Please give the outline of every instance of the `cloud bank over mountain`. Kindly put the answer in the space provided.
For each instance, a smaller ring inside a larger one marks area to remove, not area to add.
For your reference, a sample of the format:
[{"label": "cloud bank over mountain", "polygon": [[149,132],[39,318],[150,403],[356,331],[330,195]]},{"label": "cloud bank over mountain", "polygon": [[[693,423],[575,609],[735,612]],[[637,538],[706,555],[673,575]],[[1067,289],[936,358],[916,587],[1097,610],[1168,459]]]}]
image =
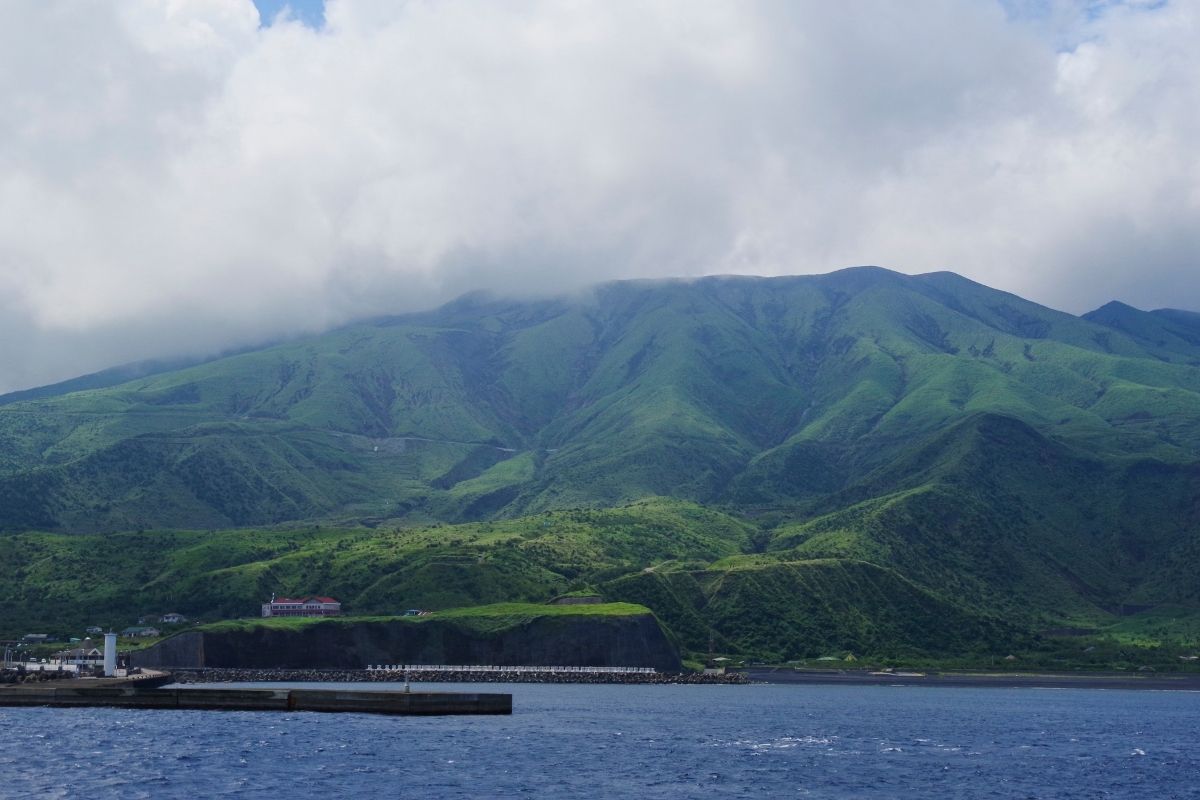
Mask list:
[{"label": "cloud bank over mountain", "polygon": [[475,288],[524,293],[568,289],[611,278],[728,273],[813,273],[869,262],[915,273],[946,268],[1056,307],[1080,312],[1115,297],[1136,305],[1200,307],[1200,163],[1192,153],[1200,135],[1200,14],[1194,3],[993,3],[944,0],[851,5],[779,2],[512,2],[329,0],[320,29],[281,17],[265,27],[251,0],[143,0],[100,5],[47,0],[6,9],[0,33],[0,349],[0,391],[34,385],[133,359],[208,351],[334,325],[350,319],[423,307]]}]

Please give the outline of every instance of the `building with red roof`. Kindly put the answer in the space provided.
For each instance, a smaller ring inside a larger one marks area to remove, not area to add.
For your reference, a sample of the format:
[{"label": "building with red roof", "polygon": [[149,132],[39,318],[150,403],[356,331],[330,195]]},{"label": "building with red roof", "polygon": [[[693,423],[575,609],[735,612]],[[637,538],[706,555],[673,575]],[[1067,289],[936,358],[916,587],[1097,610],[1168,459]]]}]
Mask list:
[{"label": "building with red roof", "polygon": [[299,598],[276,597],[272,596],[270,601],[262,604],[261,609],[262,617],[320,617],[341,615],[341,603],[334,598],[323,596],[307,596]]}]

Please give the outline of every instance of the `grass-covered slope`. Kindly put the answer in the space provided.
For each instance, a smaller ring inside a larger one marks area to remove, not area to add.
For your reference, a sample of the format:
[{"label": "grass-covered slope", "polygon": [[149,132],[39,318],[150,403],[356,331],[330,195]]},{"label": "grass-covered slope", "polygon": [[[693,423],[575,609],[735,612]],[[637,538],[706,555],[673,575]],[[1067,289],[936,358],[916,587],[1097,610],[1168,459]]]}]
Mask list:
[{"label": "grass-covered slope", "polygon": [[[990,529],[976,529],[944,487],[919,488],[900,498],[864,501],[846,512],[765,529],[722,513],[674,500],[649,500],[618,509],[547,512],[513,520],[404,528],[310,528],[106,534],[21,533],[0,537],[0,638],[37,630],[76,636],[87,624],[122,629],[144,615],[176,611],[205,622],[257,616],[259,604],[271,594],[334,594],[356,618],[390,617],[412,608],[432,609],[447,617],[467,615],[469,625],[508,625],[529,609],[507,603],[543,604],[560,595],[583,592],[651,608],[686,652],[701,655],[710,650],[777,661],[846,652],[891,658],[938,657],[980,661],[1033,646],[1038,631],[1061,626],[1112,627],[1121,640],[1144,635],[1167,641],[1190,637],[1200,600],[1183,569],[1195,561],[1195,538],[1181,533],[1138,555],[1140,566],[1123,577],[1102,571],[1108,565],[1052,559],[1054,547],[1022,532],[1000,547]],[[1138,626],[1125,612],[1145,612],[1151,624]],[[571,614],[577,606],[546,607],[543,614]],[[448,611],[487,604],[489,613]],[[287,627],[311,623],[279,619],[268,624]],[[606,607],[585,607],[589,613],[609,613]],[[248,623],[219,622],[232,630]]]},{"label": "grass-covered slope", "polygon": [[963,420],[847,490],[812,505],[809,518],[775,528],[767,552],[777,558],[855,558],[888,565],[925,586],[935,587],[971,607],[1002,611],[1009,618],[1030,618],[1051,610],[1061,618],[1092,619],[1149,596],[1168,603],[1196,597],[1195,587],[1181,572],[1200,546],[1200,467],[1141,458],[1103,460],[1044,437],[1016,419],[981,414]]},{"label": "grass-covered slope", "polygon": [[1200,313],[1171,309],[1163,309],[1145,312],[1119,302],[1113,301],[1098,309],[1083,315],[1084,319],[1121,332],[1163,359],[1182,361],[1193,366],[1200,366],[1196,351],[1200,348]]},{"label": "grass-covered slope", "polygon": [[208,619],[257,616],[260,604],[272,594],[322,593],[337,596],[351,614],[396,614],[410,608],[442,609],[510,601],[546,602],[559,594],[652,565],[688,558],[704,563],[740,553],[748,546],[751,527],[728,516],[676,501],[653,500],[606,511],[564,511],[499,522],[397,529],[339,529],[313,528],[74,535],[30,533],[0,537],[0,630],[14,633],[29,625],[67,632],[93,624],[124,627],[145,613],[173,611]]},{"label": "grass-covered slope", "polygon": [[304,519],[479,519],[584,505],[607,506],[654,494],[742,505],[788,502],[836,492],[906,452],[912,442],[976,413],[1004,414],[1101,459],[1137,455],[1178,463],[1197,459],[1200,438],[1200,347],[1191,343],[1191,318],[1132,312],[1173,330],[1169,341],[1098,311],[1091,321],[1056,312],[946,273],[909,277],[870,267],[802,278],[714,278],[688,282],[627,282],[601,286],[585,297],[524,303],[467,298],[438,310],[348,327],[328,334],[78,392],[71,383],[0,406],[0,528],[87,531],[169,526],[215,528]]},{"label": "grass-covered slope", "polygon": [[[701,653],[713,642],[720,650],[774,657],[821,654],[828,649],[894,653],[984,649],[999,639],[1009,646],[1015,630],[985,615],[965,610],[884,568],[851,560],[758,563],[741,554],[753,547],[753,528],[728,516],[674,501],[650,501],[607,511],[552,512],[504,522],[398,530],[253,530],[102,535],[14,534],[0,540],[0,630],[13,636],[32,628],[67,634],[92,624],[121,628],[145,614],[178,611],[200,621],[256,616],[259,603],[272,593],[330,592],[356,617],[387,617],[411,608],[433,609],[457,624],[487,628],[510,626],[531,612],[529,606],[503,604],[465,611],[446,610],[494,603],[543,603],[570,590],[596,589],[608,600],[645,605],[656,613],[686,650]],[[634,613],[619,602],[601,606],[537,606],[539,615]],[[276,620],[267,624],[287,627],[313,624],[305,620]],[[229,621],[212,629],[239,629],[250,623]]]},{"label": "grass-covered slope", "polygon": [[822,276],[614,283],[573,298],[525,302],[469,297],[430,312],[380,320],[174,370],[151,369],[121,384],[111,375],[0,399],[0,531],[1,622],[8,628],[126,620],[135,610],[177,610],[211,616],[243,616],[270,592],[332,592],[363,613],[546,599],[571,590],[600,587],[610,597],[646,603],[696,652],[714,646],[781,657],[830,649],[971,650],[1058,626],[1107,627],[1140,613],[1173,630],[1187,630],[1200,599],[1200,330],[1197,314],[1109,305],[1079,319],[943,272],[913,277],[862,267]]},{"label": "grass-covered slope", "polygon": [[509,630],[544,618],[599,619],[611,617],[631,617],[652,613],[645,606],[624,602],[614,602],[585,605],[554,605],[514,602],[461,607],[429,612],[418,616],[388,615],[354,615],[326,618],[277,617],[256,619],[252,618],[229,619],[196,626],[196,630],[207,633],[227,633],[261,629],[300,630],[316,626],[354,626],[366,622],[396,622],[418,626],[431,623],[450,622],[463,630],[486,634]]},{"label": "grass-covered slope", "polygon": [[969,611],[885,568],[849,558],[796,561],[732,561],[698,570],[653,571],[622,577],[603,586],[613,596],[648,605],[677,633],[686,649],[701,653],[710,643],[718,652],[751,653],[774,662],[846,652],[896,657],[933,653],[950,656],[1021,648],[1028,633],[991,615]]}]

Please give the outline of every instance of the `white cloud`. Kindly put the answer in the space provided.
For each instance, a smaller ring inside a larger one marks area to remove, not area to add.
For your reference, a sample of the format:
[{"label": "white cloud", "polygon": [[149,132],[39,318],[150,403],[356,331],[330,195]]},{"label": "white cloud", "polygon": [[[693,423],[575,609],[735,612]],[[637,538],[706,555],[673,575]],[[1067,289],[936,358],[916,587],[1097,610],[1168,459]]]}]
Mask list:
[{"label": "white cloud", "polygon": [[251,0],[148,0],[93,4],[49,0],[8,8],[0,46],[0,390],[30,385],[136,358],[198,352],[427,305],[475,287],[538,292],[618,277],[739,272],[766,274],[817,272],[871,262],[914,272],[945,268],[1077,312],[1116,297],[1138,304],[1200,307],[1200,167],[1191,152],[1200,132],[1200,25],[1195,4],[989,3],[960,0],[924,0],[919,3],[520,1],[491,4],[454,0],[330,0],[321,32],[284,20],[262,29]]}]

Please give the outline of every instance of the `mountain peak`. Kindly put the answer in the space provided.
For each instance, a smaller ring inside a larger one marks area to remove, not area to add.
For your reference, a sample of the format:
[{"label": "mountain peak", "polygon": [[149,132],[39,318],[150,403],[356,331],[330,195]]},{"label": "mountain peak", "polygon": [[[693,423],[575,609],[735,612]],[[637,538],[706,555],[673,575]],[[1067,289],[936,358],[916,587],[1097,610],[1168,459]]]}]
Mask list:
[{"label": "mountain peak", "polygon": [[1145,313],[1140,310],[1132,306],[1117,300],[1112,300],[1097,308],[1081,315],[1082,319],[1093,320],[1105,318],[1117,315],[1136,314]]}]

